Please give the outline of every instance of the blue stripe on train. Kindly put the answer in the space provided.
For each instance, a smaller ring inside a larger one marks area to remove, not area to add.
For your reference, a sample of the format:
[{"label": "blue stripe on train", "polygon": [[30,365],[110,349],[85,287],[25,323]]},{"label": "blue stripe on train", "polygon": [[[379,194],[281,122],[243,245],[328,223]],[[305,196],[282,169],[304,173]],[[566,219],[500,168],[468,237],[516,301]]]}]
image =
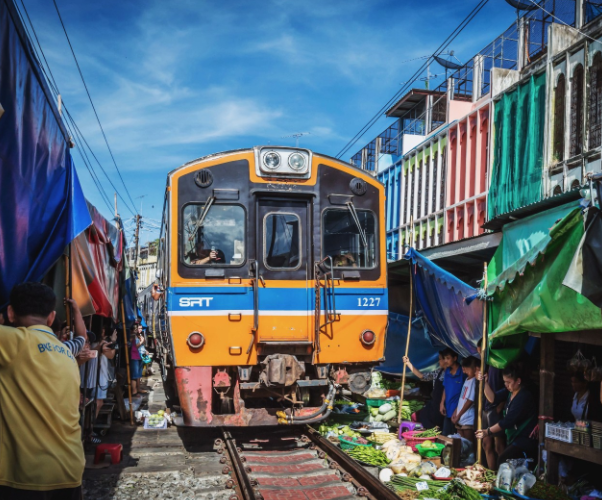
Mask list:
[{"label": "blue stripe on train", "polygon": [[[173,311],[222,311],[253,310],[253,291],[251,287],[225,287],[190,287],[172,288],[168,290],[168,310]],[[265,288],[259,287],[259,309],[265,311],[314,310],[315,289],[295,288]],[[352,310],[363,311],[367,309],[388,311],[388,295],[384,288],[337,288],[335,299],[337,310]],[[324,292],[322,292],[322,310],[326,305]],[[329,293],[329,308],[333,309],[332,298]]]}]

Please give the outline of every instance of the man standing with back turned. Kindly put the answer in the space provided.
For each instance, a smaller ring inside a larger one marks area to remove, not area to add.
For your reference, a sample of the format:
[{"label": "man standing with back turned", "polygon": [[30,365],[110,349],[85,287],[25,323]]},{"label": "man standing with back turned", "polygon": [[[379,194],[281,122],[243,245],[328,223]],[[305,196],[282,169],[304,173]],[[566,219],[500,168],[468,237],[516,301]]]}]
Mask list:
[{"label": "man standing with back turned", "polygon": [[[59,341],[50,327],[55,317],[56,297],[51,288],[39,283],[24,283],[12,288],[7,317],[16,328],[0,326],[0,499],[5,500],[81,500],[81,482],[84,469],[84,458],[78,412],[80,378],[77,363],[71,351]],[[77,325],[82,319],[78,310],[75,319]]]}]

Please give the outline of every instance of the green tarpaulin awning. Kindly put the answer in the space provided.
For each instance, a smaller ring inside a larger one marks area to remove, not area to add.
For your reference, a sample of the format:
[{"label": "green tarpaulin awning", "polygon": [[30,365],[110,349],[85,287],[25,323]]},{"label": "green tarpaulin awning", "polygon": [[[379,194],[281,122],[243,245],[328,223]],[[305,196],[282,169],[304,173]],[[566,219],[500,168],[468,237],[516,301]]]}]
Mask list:
[{"label": "green tarpaulin awning", "polygon": [[531,219],[522,221],[526,228],[530,225],[533,238],[523,238],[522,242],[531,247],[523,253],[514,253],[518,258],[510,265],[503,265],[504,259],[509,257],[504,255],[504,243],[497,249],[488,272],[489,283],[487,291],[492,300],[489,305],[489,315],[490,363],[500,369],[518,357],[527,339],[527,332],[550,333],[596,329],[602,329],[602,311],[582,295],[564,285],[564,280],[584,233],[584,220],[580,208],[573,208],[545,234],[542,228],[561,214],[556,208],[553,213],[540,215],[539,226]]}]

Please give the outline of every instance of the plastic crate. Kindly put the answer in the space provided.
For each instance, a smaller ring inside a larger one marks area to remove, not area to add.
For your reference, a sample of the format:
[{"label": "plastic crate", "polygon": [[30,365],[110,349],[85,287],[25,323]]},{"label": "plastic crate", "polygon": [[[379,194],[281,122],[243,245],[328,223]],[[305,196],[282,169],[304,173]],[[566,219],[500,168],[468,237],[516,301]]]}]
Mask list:
[{"label": "plastic crate", "polygon": [[568,443],[573,443],[573,429],[559,426],[559,425],[552,423],[546,423],[545,430],[545,437],[548,438]]}]

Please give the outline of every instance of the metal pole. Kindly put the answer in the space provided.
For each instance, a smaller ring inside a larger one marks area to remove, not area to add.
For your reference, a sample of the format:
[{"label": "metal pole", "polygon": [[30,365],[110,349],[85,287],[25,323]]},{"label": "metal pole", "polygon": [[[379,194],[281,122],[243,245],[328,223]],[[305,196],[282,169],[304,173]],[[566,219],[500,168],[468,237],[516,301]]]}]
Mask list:
[{"label": "metal pole", "polygon": [[121,304],[121,312],[123,329],[124,341],[124,351],[126,362],[127,381],[128,393],[129,404],[130,422],[132,426],[134,424],[131,389],[130,369],[128,348],[127,345],[128,340],[127,335],[127,330],[125,318],[124,306],[124,302],[122,297]]},{"label": "metal pole", "polygon": [[[413,303],[413,278],[412,263],[410,260],[410,299],[409,318],[407,334],[405,354],[406,358],[408,356],[411,332]],[[401,424],[401,417],[404,398],[404,391],[405,385],[407,364],[404,363],[400,393],[400,401],[398,411],[398,424]],[[413,249],[414,237],[413,214],[410,217],[410,249]]]},{"label": "metal pole", "polygon": [[[483,319],[482,332],[481,355],[481,365],[480,367],[481,373],[484,373],[485,367],[485,361],[487,350],[487,302],[486,298],[488,282],[487,275],[487,264],[485,261],[484,266],[484,285],[485,299],[483,302]],[[479,385],[478,403],[477,412],[477,429],[481,429],[482,425],[482,409],[483,403],[484,379]],[[482,455],[482,439],[477,439],[477,463],[481,463]],[[491,463],[487,465],[491,467]]]}]

